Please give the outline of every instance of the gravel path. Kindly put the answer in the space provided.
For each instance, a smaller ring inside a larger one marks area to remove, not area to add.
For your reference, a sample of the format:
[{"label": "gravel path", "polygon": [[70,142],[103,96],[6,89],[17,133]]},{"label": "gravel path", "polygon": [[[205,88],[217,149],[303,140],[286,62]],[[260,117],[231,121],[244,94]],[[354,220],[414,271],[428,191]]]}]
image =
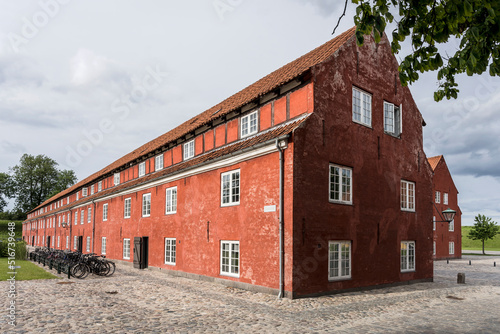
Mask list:
[{"label": "gravel path", "polygon": [[[310,332],[375,333],[500,333],[500,257],[466,256],[461,260],[435,262],[435,282],[409,285],[368,291],[294,300],[285,299],[279,300],[274,296],[230,288],[219,284],[175,277],[153,270],[139,271],[119,263],[115,274],[112,278],[90,277],[84,280],[45,280],[16,282],[16,326],[9,325],[7,316],[10,298],[1,298],[0,333],[163,333],[168,332],[191,333],[222,332],[269,333],[278,332],[297,333]],[[456,276],[458,272],[466,273],[466,284],[456,284]],[[0,282],[0,287],[6,297],[10,282]],[[492,267],[495,260],[498,267]]]}]

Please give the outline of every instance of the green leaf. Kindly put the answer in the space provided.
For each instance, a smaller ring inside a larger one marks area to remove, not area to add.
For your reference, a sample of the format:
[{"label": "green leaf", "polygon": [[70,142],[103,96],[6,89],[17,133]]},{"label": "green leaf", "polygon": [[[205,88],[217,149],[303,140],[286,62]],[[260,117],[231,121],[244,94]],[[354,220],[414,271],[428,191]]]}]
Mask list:
[{"label": "green leaf", "polygon": [[473,7],[471,3],[467,0],[464,1],[464,6],[465,16],[471,16],[473,13]]}]

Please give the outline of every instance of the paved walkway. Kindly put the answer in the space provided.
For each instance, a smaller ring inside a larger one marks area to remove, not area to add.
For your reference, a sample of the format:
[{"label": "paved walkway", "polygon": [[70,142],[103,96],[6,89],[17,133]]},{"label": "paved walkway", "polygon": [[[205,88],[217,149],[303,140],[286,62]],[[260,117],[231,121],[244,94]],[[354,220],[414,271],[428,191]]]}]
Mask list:
[{"label": "paved walkway", "polygon": [[[500,257],[464,256],[463,260],[435,261],[435,282],[410,285],[369,291],[295,300],[278,300],[273,296],[230,288],[218,284],[170,276],[157,271],[138,271],[123,265],[118,265],[116,274],[110,278],[93,277],[83,280],[46,280],[17,282],[18,294],[16,300],[17,326],[10,326],[6,317],[9,299],[1,297],[0,333],[162,333],[169,332],[192,333],[222,332],[265,333],[283,332],[292,333],[315,332],[372,333],[500,333]],[[458,285],[455,280],[458,272],[466,273],[466,284]],[[8,291],[8,282],[0,282],[0,290]],[[498,266],[493,267],[494,260]]]}]

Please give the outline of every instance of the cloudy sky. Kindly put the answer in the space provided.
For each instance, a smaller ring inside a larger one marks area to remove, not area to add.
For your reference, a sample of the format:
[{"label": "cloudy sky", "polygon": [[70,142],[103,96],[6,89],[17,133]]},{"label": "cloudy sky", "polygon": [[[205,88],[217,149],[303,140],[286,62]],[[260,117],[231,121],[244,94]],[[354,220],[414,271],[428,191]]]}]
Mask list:
[{"label": "cloudy sky", "polygon": [[[23,153],[44,154],[58,161],[62,169],[74,169],[79,180],[98,170],[137,147],[173,128],[187,119],[205,110],[262,77],[332,38],[331,33],[343,9],[342,1],[318,0],[198,0],[194,1],[126,0],[62,0],[16,1],[0,0],[0,171],[7,172],[9,167],[16,165]],[[459,191],[464,225],[472,225],[474,216],[481,212],[500,222],[500,159],[499,148],[500,118],[496,116],[500,103],[500,79],[487,76],[459,77],[461,92],[457,100],[434,103],[433,96],[436,86],[436,74],[430,72],[410,88],[427,124],[423,132],[427,157],[444,154]],[[351,3],[338,29],[339,33],[353,26],[354,7]],[[450,53],[457,47],[456,41],[451,41],[446,48]],[[404,48],[398,58],[402,59],[406,53]]]}]

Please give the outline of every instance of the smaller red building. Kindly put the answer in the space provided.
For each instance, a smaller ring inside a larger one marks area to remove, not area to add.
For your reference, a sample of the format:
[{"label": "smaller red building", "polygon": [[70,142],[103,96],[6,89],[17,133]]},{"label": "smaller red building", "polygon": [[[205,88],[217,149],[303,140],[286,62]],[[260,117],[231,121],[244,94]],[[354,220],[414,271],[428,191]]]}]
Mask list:
[{"label": "smaller red building", "polygon": [[[433,255],[434,259],[442,259],[461,258],[461,211],[458,202],[458,191],[453,181],[453,179],[443,156],[441,155],[427,159],[433,171]],[[454,220],[448,223],[443,219],[441,212],[449,208],[455,210],[456,214]]]}]

